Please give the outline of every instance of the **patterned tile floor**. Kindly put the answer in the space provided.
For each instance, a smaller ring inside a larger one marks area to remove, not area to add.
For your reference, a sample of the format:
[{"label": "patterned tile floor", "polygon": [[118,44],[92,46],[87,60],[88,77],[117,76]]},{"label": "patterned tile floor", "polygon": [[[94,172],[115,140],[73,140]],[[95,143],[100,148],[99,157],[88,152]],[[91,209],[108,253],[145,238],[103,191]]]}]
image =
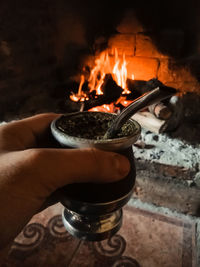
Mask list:
[{"label": "patterned tile floor", "polygon": [[29,267],[33,266],[38,267],[64,266],[75,267],[111,267],[128,266],[141,267],[190,267],[194,266],[195,242],[194,243],[195,233],[195,225],[190,221],[185,221],[178,219],[127,206],[124,209],[123,225],[119,232],[109,240],[98,242],[87,242],[76,239],[67,233],[63,226],[60,214],[63,207],[59,204],[49,208],[35,216],[16,239],[12,246],[9,256],[2,266],[5,267],[21,267],[25,266]]}]

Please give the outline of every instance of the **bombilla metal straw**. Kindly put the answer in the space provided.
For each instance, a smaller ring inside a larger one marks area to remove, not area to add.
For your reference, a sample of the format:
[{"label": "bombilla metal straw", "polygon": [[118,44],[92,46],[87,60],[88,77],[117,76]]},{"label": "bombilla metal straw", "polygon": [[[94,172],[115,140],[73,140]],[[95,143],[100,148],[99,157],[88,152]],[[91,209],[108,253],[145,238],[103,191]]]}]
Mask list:
[{"label": "bombilla metal straw", "polygon": [[107,131],[104,136],[104,139],[108,139],[115,138],[117,134],[126,121],[137,112],[140,110],[145,108],[150,105],[154,104],[163,100],[177,93],[176,89],[170,87],[164,86],[160,86],[162,87],[158,87],[151,91],[146,93],[140,97],[138,98],[128,106],[125,108],[123,110],[120,114],[116,116],[110,127]]}]

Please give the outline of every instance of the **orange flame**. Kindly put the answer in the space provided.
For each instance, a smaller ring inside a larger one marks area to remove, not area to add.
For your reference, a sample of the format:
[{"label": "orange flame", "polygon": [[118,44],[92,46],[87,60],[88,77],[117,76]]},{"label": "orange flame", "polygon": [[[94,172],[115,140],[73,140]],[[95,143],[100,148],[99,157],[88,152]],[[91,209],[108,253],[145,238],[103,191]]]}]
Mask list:
[{"label": "orange flame", "polygon": [[105,105],[95,107],[90,109],[89,111],[96,111],[105,112],[114,113],[116,112],[116,108],[115,108],[114,104],[109,104],[109,105],[107,104],[103,104]]},{"label": "orange flame", "polygon": [[[127,62],[125,58],[125,54],[123,54],[122,60],[119,58],[117,49],[115,49],[114,52],[114,64],[110,64],[113,59],[109,56],[107,51],[103,51],[98,58],[96,58],[94,67],[91,71],[88,81],[88,86],[91,92],[95,90],[97,95],[102,95],[103,93],[101,89],[105,76],[107,73],[111,73],[113,78],[115,81],[123,90],[122,94],[129,94],[130,92],[127,87],[126,83],[127,79]],[[87,95],[82,91],[82,87],[85,81],[85,79],[83,75],[81,75],[80,85],[79,86],[78,93],[76,94],[72,93],[70,97],[70,99],[77,102],[78,101],[84,101],[88,99]],[[101,106],[101,111],[112,112],[113,112],[114,108],[113,104],[110,105],[105,105]],[[120,97],[120,99],[118,99],[118,104],[121,100],[126,106],[129,101],[125,101],[123,97]],[[100,106],[92,109],[94,111],[100,110]],[[132,79],[134,79],[134,75],[132,73]]]},{"label": "orange flame", "polygon": [[73,94],[70,96],[70,99],[76,102],[81,101],[85,101],[87,97],[86,94],[85,95],[82,91],[82,87],[84,83],[85,79],[83,75],[81,75],[81,80],[79,86],[78,93],[76,94],[71,93]]},{"label": "orange flame", "polygon": [[123,60],[121,66],[120,65],[120,59],[118,57],[118,53],[116,48],[115,50],[115,65],[114,65],[112,73],[113,73],[114,79],[118,85],[122,87],[124,90],[122,94],[129,94],[130,92],[127,87],[126,83],[127,77],[127,63],[125,58],[125,54],[123,54]]}]

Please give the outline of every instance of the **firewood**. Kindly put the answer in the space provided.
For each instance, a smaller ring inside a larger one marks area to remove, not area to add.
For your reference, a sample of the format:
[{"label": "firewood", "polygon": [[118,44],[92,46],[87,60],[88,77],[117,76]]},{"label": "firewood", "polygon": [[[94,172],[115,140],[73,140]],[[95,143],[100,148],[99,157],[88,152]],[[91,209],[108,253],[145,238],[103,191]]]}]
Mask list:
[{"label": "firewood", "polygon": [[172,96],[168,101],[167,108],[169,104],[169,109],[172,111],[171,115],[168,120],[159,119],[154,115],[148,111],[142,111],[135,114],[135,115],[131,117],[138,122],[142,127],[155,133],[162,133],[172,131],[176,129],[179,125],[182,119],[182,111],[183,107],[182,100],[180,97],[176,96]]},{"label": "firewood", "polygon": [[162,102],[158,103],[152,105],[148,107],[149,112],[153,114],[157,118],[162,120],[166,120],[170,119],[170,118],[172,115],[172,111],[167,105]]},{"label": "firewood", "polygon": [[165,120],[161,120],[155,117],[154,115],[147,111],[142,111],[144,112],[139,112],[132,116],[132,119],[136,120],[141,126],[142,127],[146,129],[151,131],[152,132],[156,133],[156,134],[164,132],[167,127],[167,121]]},{"label": "firewood", "polygon": [[127,79],[126,83],[127,87],[131,93],[130,95],[131,99],[135,99],[139,97],[143,94],[147,92],[146,87],[147,81],[141,80],[137,80]]},{"label": "firewood", "polygon": [[84,110],[88,110],[94,107],[100,106],[104,104],[109,104],[113,103],[118,100],[118,99],[121,95],[123,91],[123,89],[119,86],[117,84],[113,79],[111,74],[106,74],[104,81],[101,88],[103,95],[96,95],[92,98],[88,100],[84,101]]},{"label": "firewood", "polygon": [[100,106],[104,104],[109,104],[113,101],[109,101],[109,99],[108,99],[103,95],[100,95],[96,96],[96,98],[87,100],[84,101],[84,111],[86,111],[94,107]]},{"label": "firewood", "polygon": [[60,108],[59,112],[63,113],[67,113],[80,111],[82,104],[82,102],[75,102],[69,99],[66,100],[60,104]]},{"label": "firewood", "polygon": [[123,89],[119,86],[117,84],[113,79],[112,75],[110,74],[106,74],[104,80],[104,81],[101,88],[102,91],[106,97],[112,99],[111,101],[113,102],[117,100],[121,95],[123,91]]},{"label": "firewood", "polygon": [[137,80],[127,79],[127,86],[128,88],[135,97],[136,98],[156,88],[157,87],[165,86],[165,85],[161,83],[158,79],[154,78],[148,81],[141,80]]}]

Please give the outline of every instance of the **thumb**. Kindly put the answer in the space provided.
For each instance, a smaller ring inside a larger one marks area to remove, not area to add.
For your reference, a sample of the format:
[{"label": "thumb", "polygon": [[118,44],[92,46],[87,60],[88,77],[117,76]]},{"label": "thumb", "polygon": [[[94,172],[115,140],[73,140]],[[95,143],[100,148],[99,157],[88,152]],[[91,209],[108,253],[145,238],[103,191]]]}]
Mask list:
[{"label": "thumb", "polygon": [[[27,166],[31,164],[28,168],[24,168],[28,171],[29,183],[34,185],[38,184],[42,186],[41,191],[47,196],[57,189],[68,184],[75,183],[91,182],[98,183],[114,182],[123,178],[127,175],[130,169],[130,165],[129,161],[126,157],[114,152],[108,152],[92,148],[88,149],[32,149],[25,158],[27,164],[23,162],[23,166]],[[23,151],[25,154],[28,150]],[[33,190],[33,186],[31,186],[31,190]]]}]

